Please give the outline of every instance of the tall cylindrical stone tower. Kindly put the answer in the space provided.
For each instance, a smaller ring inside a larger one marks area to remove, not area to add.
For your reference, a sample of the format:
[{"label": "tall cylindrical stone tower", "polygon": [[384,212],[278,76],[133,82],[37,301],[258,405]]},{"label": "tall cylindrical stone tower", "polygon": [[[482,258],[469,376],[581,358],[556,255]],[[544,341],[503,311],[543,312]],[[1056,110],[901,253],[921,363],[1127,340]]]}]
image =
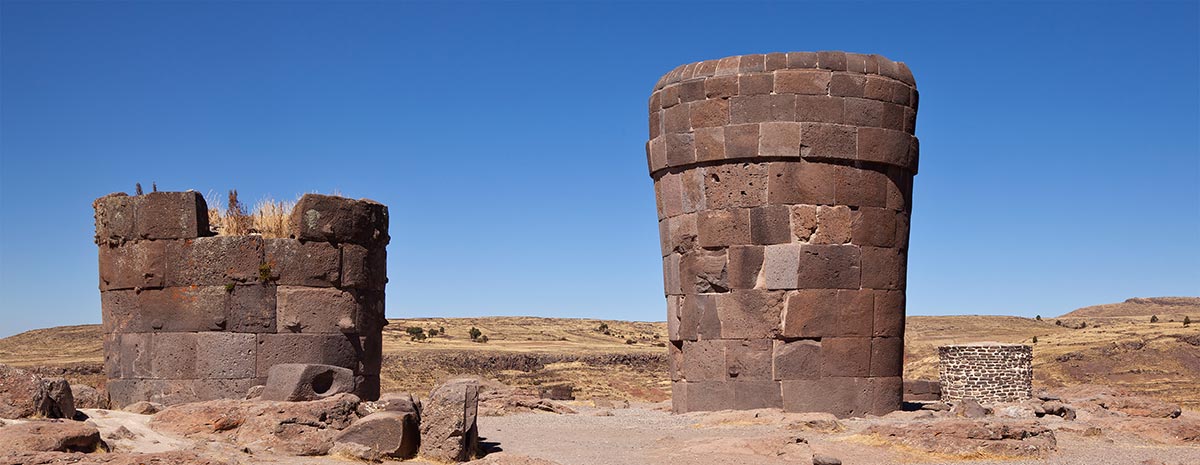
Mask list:
[{"label": "tall cylindrical stone tower", "polygon": [[789,411],[822,411],[844,416],[887,413],[901,404],[905,285],[912,177],[916,174],[918,147],[914,132],[917,98],[914,79],[905,65],[878,56],[836,52],[803,52],[737,56],[682,65],[659,80],[649,101],[650,135],[646,151],[657,200],[669,328],[674,410],[679,411],[781,407]]}]

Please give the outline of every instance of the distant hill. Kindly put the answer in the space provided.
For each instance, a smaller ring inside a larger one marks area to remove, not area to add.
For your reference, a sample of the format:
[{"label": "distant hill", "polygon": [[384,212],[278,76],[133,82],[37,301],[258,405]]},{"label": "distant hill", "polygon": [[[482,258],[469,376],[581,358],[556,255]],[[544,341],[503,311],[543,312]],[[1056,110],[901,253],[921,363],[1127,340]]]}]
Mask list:
[{"label": "distant hill", "polygon": [[1107,304],[1084,307],[1063,315],[1059,318],[1102,318],[1125,317],[1149,317],[1156,314],[1161,319],[1168,317],[1174,317],[1181,320],[1184,315],[1200,315],[1200,297],[1151,297],[1147,298],[1132,298],[1120,303]]}]

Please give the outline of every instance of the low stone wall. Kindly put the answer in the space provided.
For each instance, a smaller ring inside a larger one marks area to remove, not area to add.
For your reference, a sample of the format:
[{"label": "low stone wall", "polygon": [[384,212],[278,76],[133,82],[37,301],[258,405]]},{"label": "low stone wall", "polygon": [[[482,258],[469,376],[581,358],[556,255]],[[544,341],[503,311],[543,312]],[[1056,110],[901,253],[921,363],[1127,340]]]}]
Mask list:
[{"label": "low stone wall", "polygon": [[990,343],[952,345],[939,347],[939,373],[941,385],[941,396],[943,401],[958,401],[966,399],[973,399],[981,403],[1010,402],[1028,399],[1032,394],[1032,347],[1027,345]]},{"label": "low stone wall", "polygon": [[197,192],[157,192],[138,196],[115,194],[95,200],[95,210],[106,371],[111,402],[118,407],[142,400],[171,403],[243,396],[251,386],[263,383],[270,367],[280,363],[321,363],[353,369],[358,379],[357,394],[367,398],[378,397],[386,275],[386,245],[389,241],[387,207],[377,202],[309,194],[299,200],[290,219],[291,237],[274,239],[257,236],[214,236],[209,229],[206,202]]}]

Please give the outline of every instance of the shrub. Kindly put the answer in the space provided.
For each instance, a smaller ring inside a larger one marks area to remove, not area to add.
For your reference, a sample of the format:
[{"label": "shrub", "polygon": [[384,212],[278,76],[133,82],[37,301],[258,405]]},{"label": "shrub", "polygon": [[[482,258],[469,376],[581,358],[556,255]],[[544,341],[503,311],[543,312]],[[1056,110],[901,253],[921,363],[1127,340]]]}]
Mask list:
[{"label": "shrub", "polygon": [[1189,316],[1185,316],[1185,317],[1183,320],[1183,325],[1184,327],[1188,327],[1190,324],[1191,323],[1190,318]]},{"label": "shrub", "polygon": [[428,330],[428,336],[432,337],[440,335],[439,334],[439,330],[435,328],[432,328]]},{"label": "shrub", "polygon": [[487,343],[489,340],[488,336],[484,335],[482,335],[474,341],[482,343]]},{"label": "shrub", "polygon": [[469,331],[469,335],[471,340],[475,341],[482,337],[483,336],[482,332],[478,329],[474,327],[471,327]]},{"label": "shrub", "polygon": [[609,332],[609,326],[605,323],[603,322],[598,325],[597,331],[603,333],[608,334]]},{"label": "shrub", "polygon": [[631,345],[636,344],[636,341],[632,339],[626,339],[625,343],[628,345]]},{"label": "shrub", "polygon": [[1031,341],[1034,345],[1035,344],[1039,341],[1038,340],[1037,336],[1033,336]]},{"label": "shrub", "polygon": [[1158,323],[1159,321],[1157,315],[1152,315],[1151,320],[1150,318],[1150,323]]},{"label": "shrub", "polygon": [[1040,315],[1036,315],[1035,318],[1036,321],[1042,321],[1042,317]]},{"label": "shrub", "polygon": [[409,327],[405,330],[410,336],[411,340],[418,341],[425,340],[427,337],[423,329],[419,327]]}]

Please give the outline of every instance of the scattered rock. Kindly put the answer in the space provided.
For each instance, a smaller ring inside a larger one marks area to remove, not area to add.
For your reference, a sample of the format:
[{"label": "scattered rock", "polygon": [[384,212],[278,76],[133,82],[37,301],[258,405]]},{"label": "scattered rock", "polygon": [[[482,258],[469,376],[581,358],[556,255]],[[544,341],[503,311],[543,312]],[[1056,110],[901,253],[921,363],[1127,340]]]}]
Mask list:
[{"label": "scattered rock", "polygon": [[129,440],[133,439],[137,437],[134,433],[124,426],[120,426],[105,436],[105,440],[106,439],[114,441],[125,440]]},{"label": "scattered rock", "polygon": [[1014,404],[1001,404],[993,405],[992,409],[995,415],[999,417],[1010,418],[1018,418],[1016,419],[1026,418],[1030,419],[1039,417],[1038,411],[1042,410],[1044,415],[1044,409],[1036,407],[1030,404],[1022,403],[1016,403]]},{"label": "scattered rock", "polygon": [[165,408],[162,404],[146,401],[139,401],[125,407],[121,410],[127,412],[144,415],[152,415],[161,411]]},{"label": "scattered rock", "polygon": [[1182,410],[1178,405],[1156,399],[1134,396],[1124,396],[1120,397],[1106,397],[1099,400],[1099,405],[1106,409],[1120,412],[1132,416],[1155,418],[1175,418],[1181,415]]},{"label": "scattered rock", "polygon": [[406,412],[412,413],[417,416],[419,422],[421,406],[420,401],[408,393],[385,393],[380,396],[378,400],[374,401],[366,401],[359,404],[357,412],[360,416],[364,417],[379,411]]},{"label": "scattered rock", "polygon": [[353,392],[355,387],[355,379],[353,371],[338,366],[315,364],[276,364],[269,369],[267,383],[260,396],[262,400],[277,401],[310,401],[345,393]]},{"label": "scattered rock", "polygon": [[963,457],[998,456],[1015,456],[1020,457],[1039,456],[1056,449],[1057,443],[1053,431],[1032,420],[987,421],[959,419],[947,419],[942,421],[879,425],[872,425],[864,430],[864,434],[872,434],[888,438],[888,441],[934,453],[953,455]]},{"label": "scattered rock", "polygon": [[952,407],[948,404],[943,402],[933,402],[924,404],[920,408],[921,410],[940,411],[950,411]]},{"label": "scattered rock", "polygon": [[840,459],[830,456],[822,454],[814,454],[812,461],[813,465],[841,465],[842,463]]},{"label": "scattered rock", "polygon": [[416,455],[420,441],[420,434],[417,414],[413,412],[380,411],[362,418],[340,432],[333,440],[334,445],[330,450],[330,455],[341,455],[364,460],[376,461],[386,458],[411,458]]},{"label": "scattered rock", "polygon": [[1066,420],[1075,420],[1077,415],[1074,408],[1057,401],[1049,401],[1042,405],[1045,414],[1059,416]]},{"label": "scattered rock", "polygon": [[173,451],[158,453],[116,453],[94,454],[52,452],[24,452],[0,457],[0,463],[6,464],[39,465],[215,465],[234,465],[234,462],[208,457],[203,457],[194,452],[186,451]]},{"label": "scattered rock", "polygon": [[1100,436],[1103,434],[1102,429],[1097,427],[1088,427],[1082,434],[1089,437]]},{"label": "scattered rock", "polygon": [[883,418],[895,420],[917,420],[930,419],[934,418],[934,414],[932,411],[924,410],[920,410],[916,411],[894,411],[884,415],[881,417]]},{"label": "scattered rock", "polygon": [[265,387],[264,385],[256,385],[249,388],[245,397],[243,399],[248,400],[260,398]]},{"label": "scattered rock", "polygon": [[478,434],[476,421],[479,399],[479,383],[472,379],[460,379],[450,381],[434,389],[425,403],[420,424],[420,455],[430,459],[446,461],[466,461],[475,458],[478,448]]},{"label": "scattered rock", "polygon": [[539,388],[539,396],[543,399],[557,400],[562,401],[575,399],[573,385],[567,384],[560,384],[556,385],[543,386]]},{"label": "scattered rock", "polygon": [[34,417],[57,418],[73,418],[75,413],[74,401],[69,383],[65,379],[59,378],[47,380],[25,370],[0,364],[0,418],[16,419]]},{"label": "scattered rock", "polygon": [[80,422],[57,420],[37,420],[0,427],[0,454],[23,452],[78,452],[89,453],[106,449],[97,428]]},{"label": "scattered rock", "polygon": [[500,416],[517,413],[536,412],[545,412],[561,414],[574,414],[575,410],[563,404],[553,400],[541,398],[537,390],[530,388],[513,388],[491,380],[485,380],[470,378],[479,383],[479,409],[478,414],[482,416]]},{"label": "scattered rock", "polygon": [[966,399],[959,402],[951,408],[951,412],[954,416],[966,418],[981,418],[987,415],[988,413],[987,409],[979,404],[978,402],[972,399]]},{"label": "scattered rock", "polygon": [[790,414],[786,416],[787,424],[786,428],[790,430],[803,430],[828,433],[844,431],[844,427],[834,414],[815,412],[813,413]]},{"label": "scattered rock", "polygon": [[91,409],[109,409],[111,406],[107,393],[87,385],[79,384],[71,386],[75,409],[80,409],[84,408]]},{"label": "scattered rock", "polygon": [[472,465],[559,465],[558,463],[538,458],[521,455],[510,454],[502,452],[489,454],[481,459],[469,462],[468,463]]}]

